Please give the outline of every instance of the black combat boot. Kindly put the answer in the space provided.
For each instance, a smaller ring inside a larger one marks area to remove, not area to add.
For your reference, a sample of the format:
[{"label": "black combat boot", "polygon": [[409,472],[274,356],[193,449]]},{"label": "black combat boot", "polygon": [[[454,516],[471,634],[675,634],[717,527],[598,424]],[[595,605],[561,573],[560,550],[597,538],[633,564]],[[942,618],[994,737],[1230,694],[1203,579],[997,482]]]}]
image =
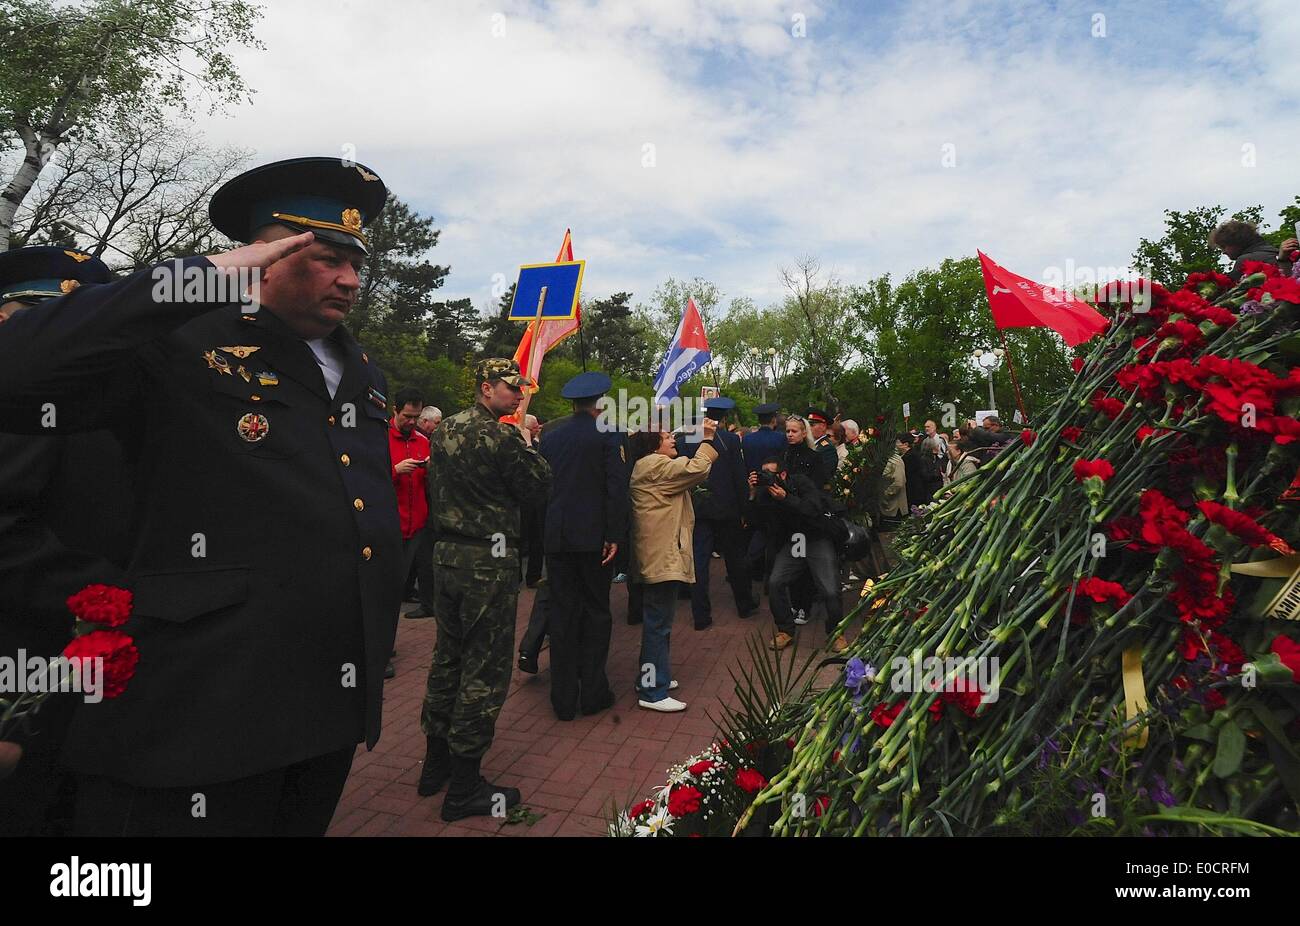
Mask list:
[{"label": "black combat boot", "polygon": [[469,758],[454,756],[450,758],[451,768],[451,783],[441,811],[442,820],[449,822],[476,815],[490,816],[500,815],[521,802],[521,793],[515,788],[498,786],[487,781],[480,773],[480,758]]},{"label": "black combat boot", "polygon": [[427,749],[422,772],[416,789],[420,796],[430,796],[440,791],[451,777],[451,759],[447,740],[442,738],[427,736]]}]

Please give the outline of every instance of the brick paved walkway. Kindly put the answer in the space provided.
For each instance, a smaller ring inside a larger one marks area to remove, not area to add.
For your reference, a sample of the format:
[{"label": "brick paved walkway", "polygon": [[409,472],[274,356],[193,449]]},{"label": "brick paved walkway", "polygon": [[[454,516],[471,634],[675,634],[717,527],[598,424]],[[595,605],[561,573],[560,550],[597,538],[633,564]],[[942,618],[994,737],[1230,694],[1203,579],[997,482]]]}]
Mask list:
[{"label": "brick paved walkway", "polygon": [[[672,641],[673,670],[681,688],[674,694],[689,704],[687,711],[663,715],[638,708],[633,688],[641,628],[626,624],[627,586],[615,584],[610,595],[614,621],[608,670],[618,700],[613,709],[564,723],[555,718],[549,703],[549,650],[543,649],[538,676],[514,671],[510,692],[498,722],[494,744],[482,762],[487,778],[521,789],[524,804],[543,817],[530,826],[481,817],[446,824],[438,817],[445,791],[424,799],[415,790],[426,748],[419,726],[419,710],[436,634],[435,620],[399,620],[395,678],[386,683],[383,734],[374,752],[360,747],[328,835],[483,836],[604,835],[606,811],[614,801],[624,806],[664,783],[667,768],[713,742],[721,699],[735,698],[729,670],[749,660],[745,640],[752,633],[770,634],[772,626],[766,596],[758,615],[746,621],[738,619],[720,561],[710,569],[714,624],[707,632],[693,630],[689,601],[679,601]],[[819,619],[801,628],[801,649],[826,643]],[[521,637],[531,610],[534,592],[521,587],[516,638]]]}]

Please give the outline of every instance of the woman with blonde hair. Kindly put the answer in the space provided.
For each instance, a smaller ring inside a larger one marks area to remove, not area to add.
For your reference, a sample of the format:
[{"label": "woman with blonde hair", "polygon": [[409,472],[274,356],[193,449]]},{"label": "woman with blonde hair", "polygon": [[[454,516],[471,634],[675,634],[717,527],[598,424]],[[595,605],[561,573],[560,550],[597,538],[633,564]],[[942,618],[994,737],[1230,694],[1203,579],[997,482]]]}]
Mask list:
[{"label": "woman with blonde hair", "polygon": [[677,712],[685,709],[687,705],[668,694],[678,685],[671,677],[670,640],[679,587],[695,582],[693,543],[695,518],[690,489],[705,482],[719,453],[712,441],[718,422],[706,417],[700,427],[701,446],[692,458],[679,457],[674,435],[667,431],[649,431],[632,434],[629,441],[633,463],[630,481],[631,513],[631,578],[643,587],[642,641],[637,682],[639,707],[662,712]]}]

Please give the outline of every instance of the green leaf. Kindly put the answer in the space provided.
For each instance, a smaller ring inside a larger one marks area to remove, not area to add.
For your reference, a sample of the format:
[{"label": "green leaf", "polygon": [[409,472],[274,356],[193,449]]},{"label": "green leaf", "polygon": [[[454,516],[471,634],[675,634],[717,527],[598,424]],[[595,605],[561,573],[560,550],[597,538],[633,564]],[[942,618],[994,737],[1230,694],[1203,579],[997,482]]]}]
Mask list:
[{"label": "green leaf", "polygon": [[1216,753],[1212,768],[1215,775],[1220,778],[1229,778],[1239,770],[1245,752],[1246,738],[1244,733],[1234,720],[1229,720],[1220,728]]},{"label": "green leaf", "polygon": [[1214,734],[1208,724],[1200,723],[1182,731],[1182,735],[1186,737],[1203,741],[1209,743],[1214,742],[1215,738]]},{"label": "green leaf", "polygon": [[1254,659],[1250,662],[1256,669],[1256,680],[1264,685],[1287,686],[1294,684],[1294,678],[1292,670],[1284,664],[1276,653],[1271,652],[1263,656]]},{"label": "green leaf", "polygon": [[1259,722],[1262,729],[1265,743],[1276,769],[1276,773],[1293,801],[1300,805],[1300,758],[1286,736],[1281,725],[1270,709],[1264,704],[1255,703],[1248,706]]}]

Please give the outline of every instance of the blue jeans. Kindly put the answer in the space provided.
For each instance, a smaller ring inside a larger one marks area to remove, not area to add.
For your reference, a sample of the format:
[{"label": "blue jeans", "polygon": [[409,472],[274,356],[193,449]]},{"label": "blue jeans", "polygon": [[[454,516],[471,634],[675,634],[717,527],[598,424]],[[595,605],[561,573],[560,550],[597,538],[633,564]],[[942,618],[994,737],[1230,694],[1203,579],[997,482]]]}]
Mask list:
[{"label": "blue jeans", "polygon": [[643,608],[642,641],[636,683],[640,700],[658,702],[668,697],[669,684],[672,679],[670,660],[670,636],[676,608],[679,582],[668,581],[643,585]]}]

